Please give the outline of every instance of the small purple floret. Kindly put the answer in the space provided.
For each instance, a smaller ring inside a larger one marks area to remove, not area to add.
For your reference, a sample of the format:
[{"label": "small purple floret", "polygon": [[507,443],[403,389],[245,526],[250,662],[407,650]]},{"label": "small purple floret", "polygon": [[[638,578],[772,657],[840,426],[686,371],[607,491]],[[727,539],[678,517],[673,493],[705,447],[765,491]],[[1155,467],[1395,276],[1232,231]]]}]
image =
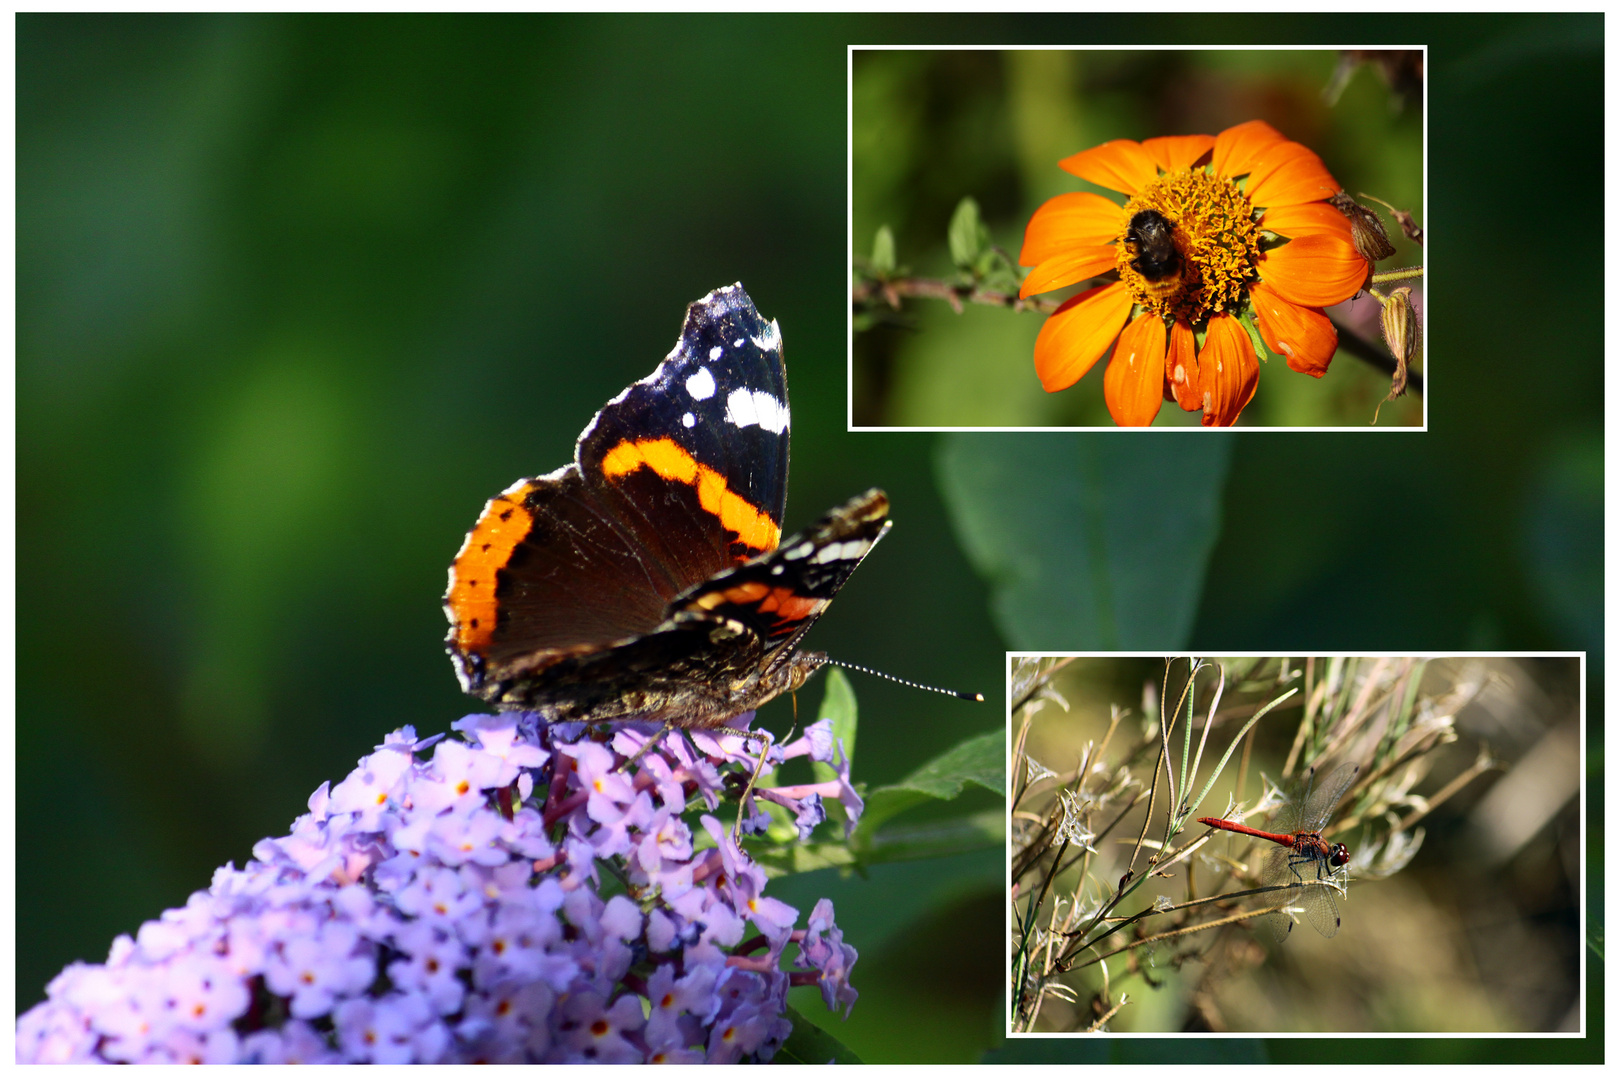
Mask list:
[{"label": "small purple floret", "polygon": [[[856,954],[833,923],[831,902],[820,900],[803,930],[797,910],[766,894],[767,877],[716,816],[729,774],[751,775],[757,746],[723,734],[670,735],[628,774],[617,769],[656,729],[635,724],[618,729],[609,748],[577,725],[547,725],[531,714],[470,715],[453,725],[463,739],[418,738],[409,726],[393,733],[344,780],[317,790],[287,836],[259,841],[247,866],[217,870],[211,888],[114,943],[106,964],[72,964],[50,983],[48,998],[17,1021],[18,1062],[462,1063],[723,1062],[771,1060],[793,1029],[785,1017],[789,985],[816,982],[828,1007],[847,1014],[857,995],[847,982]],[[805,840],[825,816],[824,800],[838,799],[851,829],[861,805],[842,760],[834,782],[759,790],[750,817],[759,832]],[[830,725],[819,724],[771,754],[771,765],[795,756],[834,762]],[[770,803],[787,809],[792,825],[765,810]],[[798,943],[797,964],[784,957],[788,943]]]}]

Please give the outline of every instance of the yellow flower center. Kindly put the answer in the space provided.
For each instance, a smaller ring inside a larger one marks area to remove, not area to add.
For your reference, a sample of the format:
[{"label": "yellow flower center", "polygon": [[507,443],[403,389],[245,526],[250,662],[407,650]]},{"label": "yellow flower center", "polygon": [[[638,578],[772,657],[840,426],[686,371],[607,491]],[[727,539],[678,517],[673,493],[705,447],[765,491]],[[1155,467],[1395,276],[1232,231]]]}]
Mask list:
[{"label": "yellow flower center", "polygon": [[1256,266],[1261,252],[1253,205],[1235,182],[1202,168],[1164,174],[1125,204],[1127,226],[1143,210],[1160,213],[1173,229],[1172,240],[1177,258],[1175,271],[1150,279],[1138,269],[1140,246],[1130,229],[1120,237],[1116,266],[1137,305],[1196,327],[1214,313],[1235,314],[1245,300],[1247,284],[1257,278]]}]

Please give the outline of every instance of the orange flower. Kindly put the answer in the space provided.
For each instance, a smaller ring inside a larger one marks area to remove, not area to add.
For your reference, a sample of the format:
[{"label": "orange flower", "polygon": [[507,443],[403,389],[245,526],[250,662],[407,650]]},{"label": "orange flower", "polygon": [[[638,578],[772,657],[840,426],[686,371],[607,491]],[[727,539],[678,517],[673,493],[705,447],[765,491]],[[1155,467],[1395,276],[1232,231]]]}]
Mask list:
[{"label": "orange flower", "polygon": [[1027,228],[1019,263],[1032,268],[1019,291],[1023,298],[1117,271],[1117,278],[1065,301],[1045,322],[1035,345],[1035,369],[1047,391],[1066,389],[1084,375],[1112,344],[1114,353],[1104,377],[1104,400],[1119,425],[1149,425],[1167,398],[1188,411],[1203,410],[1203,425],[1232,425],[1255,393],[1259,375],[1257,336],[1293,370],[1322,377],[1337,347],[1336,331],[1321,309],[1349,299],[1363,287],[1371,268],[1353,246],[1349,219],[1324,201],[1341,189],[1316,154],[1261,121],[1250,121],[1214,135],[1112,141],[1062,160],[1062,169],[1128,197],[1123,206],[1090,192],[1059,195],[1038,208]]}]

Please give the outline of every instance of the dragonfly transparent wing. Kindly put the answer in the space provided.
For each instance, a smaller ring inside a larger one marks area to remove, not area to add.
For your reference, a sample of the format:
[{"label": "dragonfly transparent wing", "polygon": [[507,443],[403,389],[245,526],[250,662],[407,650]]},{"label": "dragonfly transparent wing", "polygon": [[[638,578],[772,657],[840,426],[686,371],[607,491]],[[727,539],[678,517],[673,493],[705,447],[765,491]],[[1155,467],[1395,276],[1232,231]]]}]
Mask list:
[{"label": "dragonfly transparent wing", "polygon": [[1298,854],[1291,849],[1277,847],[1269,857],[1263,881],[1266,886],[1288,885],[1292,888],[1266,895],[1269,902],[1287,905],[1288,910],[1276,912],[1266,918],[1272,933],[1278,942],[1285,942],[1302,914],[1324,937],[1331,938],[1339,931],[1341,920],[1332,882],[1341,877],[1324,859]]}]

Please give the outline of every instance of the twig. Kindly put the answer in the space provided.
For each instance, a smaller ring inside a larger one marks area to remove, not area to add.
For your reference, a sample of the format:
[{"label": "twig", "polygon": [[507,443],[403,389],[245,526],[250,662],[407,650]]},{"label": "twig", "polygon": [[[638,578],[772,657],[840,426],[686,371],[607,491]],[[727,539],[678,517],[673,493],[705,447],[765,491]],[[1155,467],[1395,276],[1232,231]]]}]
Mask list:
[{"label": "twig", "polygon": [[1078,970],[1130,949],[1274,913],[1288,910],[1294,901],[1285,902],[1273,907],[1244,912],[1192,926],[1185,926],[1131,941],[1108,952],[1089,957],[1082,965],[1066,966],[1068,961],[1087,949],[1094,949],[1097,943],[1135,921],[1148,915],[1181,910],[1249,895],[1293,889],[1294,885],[1264,886],[1264,887],[1205,898],[1170,907],[1161,912],[1151,908],[1129,917],[1116,926],[1108,929],[1105,935],[1068,952],[1060,961],[1054,972],[1061,973]]},{"label": "twig", "polygon": [[860,280],[852,288],[852,299],[856,304],[869,303],[880,299],[898,311],[900,297],[946,300],[960,314],[963,301],[1019,311],[1033,311],[1048,314],[1060,307],[1060,301],[1040,298],[1021,299],[1017,294],[975,286],[960,285],[946,280],[906,277],[883,280]]},{"label": "twig", "polygon": [[[910,277],[882,280],[862,279],[852,287],[852,299],[857,305],[881,301],[898,311],[900,297],[923,298],[948,301],[959,314],[964,302],[1049,314],[1057,309],[1062,302],[1038,297],[1022,299],[1013,293],[957,284],[945,280]],[[1396,361],[1378,345],[1361,337],[1334,319],[1333,324],[1338,334],[1340,349],[1368,363],[1387,375],[1394,376]],[[1420,373],[1408,370],[1407,390],[1418,395],[1423,394],[1423,378]]]},{"label": "twig", "polygon": [[1121,1009],[1129,1003],[1127,996],[1122,994],[1119,1002],[1104,1015],[1096,1020],[1087,1030],[1087,1034],[1095,1034]]},{"label": "twig", "polygon": [[1420,820],[1454,795],[1478,776],[1489,770],[1504,768],[1504,764],[1491,757],[1487,749],[1483,751],[1473,764],[1432,796],[1427,798],[1423,807],[1413,811],[1396,826],[1397,831],[1408,831]]}]

